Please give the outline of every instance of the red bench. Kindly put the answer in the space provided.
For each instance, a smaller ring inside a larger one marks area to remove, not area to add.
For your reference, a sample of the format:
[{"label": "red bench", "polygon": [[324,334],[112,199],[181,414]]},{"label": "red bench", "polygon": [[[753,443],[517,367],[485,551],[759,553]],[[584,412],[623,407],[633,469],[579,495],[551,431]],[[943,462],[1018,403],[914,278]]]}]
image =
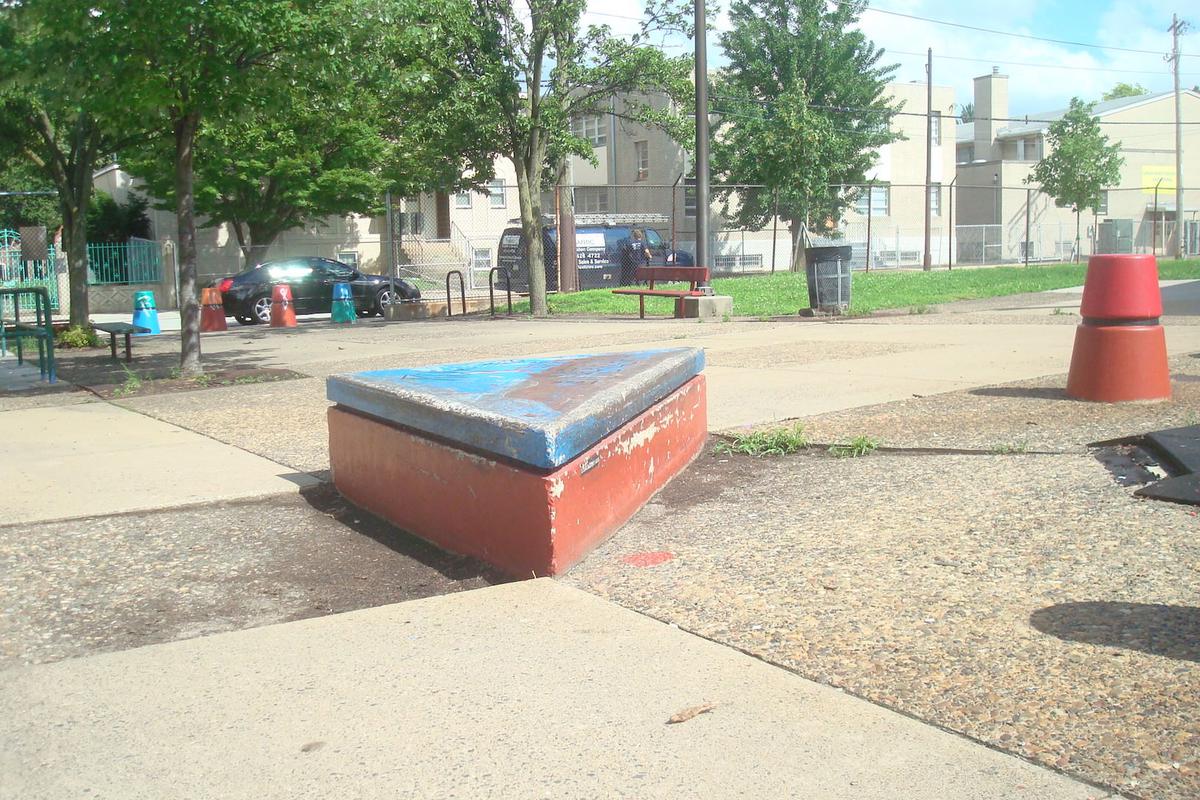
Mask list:
[{"label": "red bench", "polygon": [[[683,298],[703,296],[703,292],[699,290],[699,286],[708,282],[710,273],[706,267],[648,266],[636,268],[635,280],[648,282],[648,288],[627,287],[612,290],[614,294],[639,296],[639,317],[644,319],[644,301],[646,296],[675,298],[675,318],[684,317]],[[683,280],[691,285],[688,290],[666,290],[654,288],[656,281],[678,282]]]}]

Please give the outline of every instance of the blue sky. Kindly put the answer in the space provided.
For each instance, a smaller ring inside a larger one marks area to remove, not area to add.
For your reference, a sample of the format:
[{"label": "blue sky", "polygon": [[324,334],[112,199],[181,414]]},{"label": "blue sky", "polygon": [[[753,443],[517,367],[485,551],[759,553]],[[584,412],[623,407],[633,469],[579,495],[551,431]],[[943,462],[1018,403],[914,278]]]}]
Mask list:
[{"label": "blue sky", "polygon": [[[899,81],[924,81],[925,48],[934,48],[934,83],[954,87],[957,106],[971,102],[972,78],[990,72],[993,65],[1009,76],[1010,114],[1016,116],[1063,108],[1074,95],[1092,101],[1117,82],[1139,83],[1153,92],[1171,89],[1170,66],[1161,59],[1172,43],[1168,31],[1173,10],[1186,12],[1195,0],[1010,0],[1000,3],[973,3],[960,0],[877,0],[872,8],[999,30],[1155,52],[1143,54],[1071,46],[958,29],[868,10],[859,26],[900,65],[894,78]],[[591,0],[592,11],[640,17],[642,0]],[[1200,58],[1183,58],[1184,86],[1200,84]],[[1182,38],[1183,52],[1200,53],[1200,32]],[[597,15],[588,21],[609,24],[619,31],[635,23]],[[723,62],[719,52],[713,52],[709,60],[717,67]],[[677,41],[671,44],[676,53],[687,49],[689,45]],[[727,24],[723,13],[714,15],[719,28]],[[1200,25],[1200,12],[1192,12],[1192,22]]]}]

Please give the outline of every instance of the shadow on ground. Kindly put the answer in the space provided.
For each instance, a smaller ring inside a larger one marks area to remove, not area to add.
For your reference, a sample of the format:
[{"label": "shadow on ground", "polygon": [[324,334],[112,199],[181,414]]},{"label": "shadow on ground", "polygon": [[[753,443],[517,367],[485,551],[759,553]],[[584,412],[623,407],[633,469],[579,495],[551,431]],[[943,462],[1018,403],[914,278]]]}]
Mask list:
[{"label": "shadow on ground", "polygon": [[1120,602],[1090,601],[1059,604],[1037,610],[1030,617],[1031,624],[1038,630],[1064,640],[1134,650],[1178,660],[1200,662],[1200,607]]},{"label": "shadow on ground", "polygon": [[464,581],[479,579],[488,584],[508,582],[512,579],[483,562],[470,557],[454,554],[440,549],[396,527],[387,521],[353,505],[342,497],[332,485],[324,483],[301,491],[301,495],[312,508],[332,518],[345,527],[377,542],[397,554],[420,563],[452,581]]},{"label": "shadow on ground", "polygon": [[968,390],[968,394],[977,396],[990,397],[1000,397],[1063,400],[1068,399],[1063,387],[1035,387],[1013,386],[994,386]]}]

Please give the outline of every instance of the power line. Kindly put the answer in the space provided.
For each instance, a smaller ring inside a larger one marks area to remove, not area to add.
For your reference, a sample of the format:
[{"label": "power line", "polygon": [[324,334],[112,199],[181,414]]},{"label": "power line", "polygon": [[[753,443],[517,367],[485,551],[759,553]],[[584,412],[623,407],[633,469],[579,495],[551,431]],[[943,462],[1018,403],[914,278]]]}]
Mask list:
[{"label": "power line", "polygon": [[[1015,61],[999,58],[966,57],[946,55],[937,55],[939,59],[986,63],[999,65],[1031,67],[1036,68],[1094,72],[1099,71],[1123,74],[1140,74],[1162,76],[1167,73],[1162,70],[1136,70],[1107,67],[1089,67]],[[895,54],[920,57],[924,58],[926,54],[917,52],[883,48],[884,54]],[[1186,73],[1180,75],[1200,76],[1200,72]]]},{"label": "power line", "polygon": [[[887,109],[850,107],[810,103],[806,107],[817,110],[823,110],[841,113],[877,114],[883,116],[905,116],[927,118],[927,114],[920,112],[892,111]],[[1025,117],[995,117],[975,116],[973,121],[1011,122],[1025,124],[1054,124],[1058,119],[1041,119]],[[1097,124],[1106,125],[1144,126],[1155,125],[1175,125],[1174,120],[1154,121],[1129,121],[1105,120],[1096,118]],[[774,105],[776,101],[745,99],[749,102],[766,107]],[[1181,122],[1182,125],[1200,125],[1200,121],[1194,122]],[[947,119],[955,118],[947,116]]]},{"label": "power line", "polygon": [[931,23],[956,28],[1016,38],[1040,41],[1070,46],[1104,50],[1162,56],[1162,51],[1127,48],[1052,38],[976,26],[942,20],[883,9],[870,6],[865,11]]}]

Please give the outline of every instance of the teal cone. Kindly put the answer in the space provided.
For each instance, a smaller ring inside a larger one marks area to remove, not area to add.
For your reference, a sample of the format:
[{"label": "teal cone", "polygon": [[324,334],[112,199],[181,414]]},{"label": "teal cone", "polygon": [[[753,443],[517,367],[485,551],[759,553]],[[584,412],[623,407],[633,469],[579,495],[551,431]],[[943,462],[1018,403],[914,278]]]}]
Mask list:
[{"label": "teal cone", "polygon": [[331,312],[331,321],[335,323],[354,323],[356,319],[356,311],[353,299],[341,299],[332,301]]}]

